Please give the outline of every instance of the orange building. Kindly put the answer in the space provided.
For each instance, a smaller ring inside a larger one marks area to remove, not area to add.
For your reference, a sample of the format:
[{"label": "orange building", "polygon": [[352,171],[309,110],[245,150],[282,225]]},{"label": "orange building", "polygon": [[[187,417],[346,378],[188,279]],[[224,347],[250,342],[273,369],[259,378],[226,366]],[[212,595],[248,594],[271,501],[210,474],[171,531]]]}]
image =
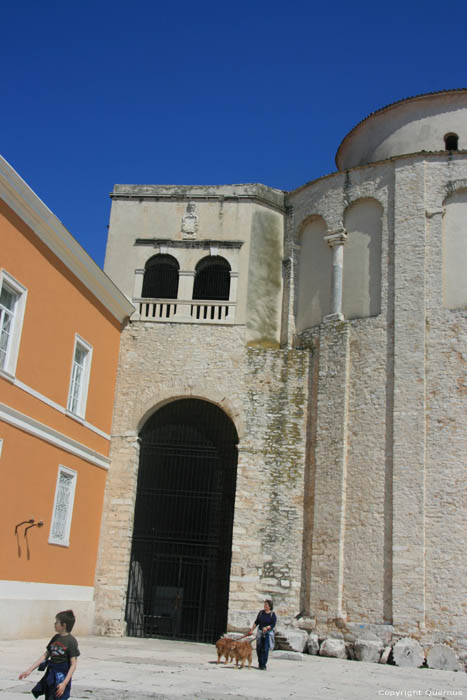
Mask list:
[{"label": "orange building", "polygon": [[0,158],[0,464],[1,475],[0,544],[0,638],[44,636],[52,627],[55,612],[72,606],[77,616],[77,634],[91,632],[94,609],[94,579],[105,484],[109,461],[109,446],[120,331],[134,308],[52,213],[4,159]]}]

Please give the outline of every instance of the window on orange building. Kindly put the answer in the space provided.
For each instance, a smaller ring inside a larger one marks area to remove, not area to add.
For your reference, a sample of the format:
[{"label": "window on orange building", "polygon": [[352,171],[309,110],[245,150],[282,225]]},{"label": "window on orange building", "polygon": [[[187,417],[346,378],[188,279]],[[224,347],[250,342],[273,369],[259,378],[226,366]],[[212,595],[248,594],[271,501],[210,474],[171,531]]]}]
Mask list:
[{"label": "window on orange building", "polygon": [[0,370],[14,376],[17,362],[27,292],[26,288],[9,275],[5,270],[0,270]]},{"label": "window on orange building", "polygon": [[84,418],[85,414],[90,372],[91,359],[92,355],[92,347],[81,338],[76,335],[75,342],[67,408],[73,415]]},{"label": "window on orange building", "polygon": [[59,467],[54,501],[50,533],[49,538],[49,543],[65,546],[69,546],[70,542],[70,534],[76,483],[77,475],[76,471],[60,465]]}]

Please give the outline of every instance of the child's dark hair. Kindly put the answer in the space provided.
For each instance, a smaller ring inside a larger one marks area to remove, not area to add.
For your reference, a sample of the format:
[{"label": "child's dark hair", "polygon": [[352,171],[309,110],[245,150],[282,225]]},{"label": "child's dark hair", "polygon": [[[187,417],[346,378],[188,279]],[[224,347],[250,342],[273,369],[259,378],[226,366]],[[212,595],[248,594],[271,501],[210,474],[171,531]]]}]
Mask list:
[{"label": "child's dark hair", "polygon": [[66,610],[56,614],[56,620],[66,627],[67,632],[71,632],[74,626],[75,622],[75,616],[72,610]]}]

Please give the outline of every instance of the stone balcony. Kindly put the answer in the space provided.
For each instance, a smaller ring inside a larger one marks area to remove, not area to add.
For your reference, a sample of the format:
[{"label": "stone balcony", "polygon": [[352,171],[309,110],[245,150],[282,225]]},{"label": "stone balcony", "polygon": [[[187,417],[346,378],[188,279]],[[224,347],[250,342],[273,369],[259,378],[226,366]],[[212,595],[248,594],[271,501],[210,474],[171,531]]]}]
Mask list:
[{"label": "stone balcony", "polygon": [[160,299],[140,298],[132,300],[137,312],[132,316],[132,320],[148,321],[152,322],[220,324],[235,324],[237,302],[227,301],[204,300]]}]

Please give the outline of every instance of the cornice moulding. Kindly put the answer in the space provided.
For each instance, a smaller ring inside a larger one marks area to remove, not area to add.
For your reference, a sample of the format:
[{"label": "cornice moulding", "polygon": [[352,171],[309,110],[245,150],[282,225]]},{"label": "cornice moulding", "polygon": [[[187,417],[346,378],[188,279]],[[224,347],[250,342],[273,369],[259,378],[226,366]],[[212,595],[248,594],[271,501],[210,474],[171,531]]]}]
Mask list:
[{"label": "cornice moulding", "polygon": [[0,196],[11,209],[29,226],[38,237],[85,286],[102,305],[121,323],[134,312],[134,308],[128,300],[85,251],[71,234],[3,157],[0,156]]}]

